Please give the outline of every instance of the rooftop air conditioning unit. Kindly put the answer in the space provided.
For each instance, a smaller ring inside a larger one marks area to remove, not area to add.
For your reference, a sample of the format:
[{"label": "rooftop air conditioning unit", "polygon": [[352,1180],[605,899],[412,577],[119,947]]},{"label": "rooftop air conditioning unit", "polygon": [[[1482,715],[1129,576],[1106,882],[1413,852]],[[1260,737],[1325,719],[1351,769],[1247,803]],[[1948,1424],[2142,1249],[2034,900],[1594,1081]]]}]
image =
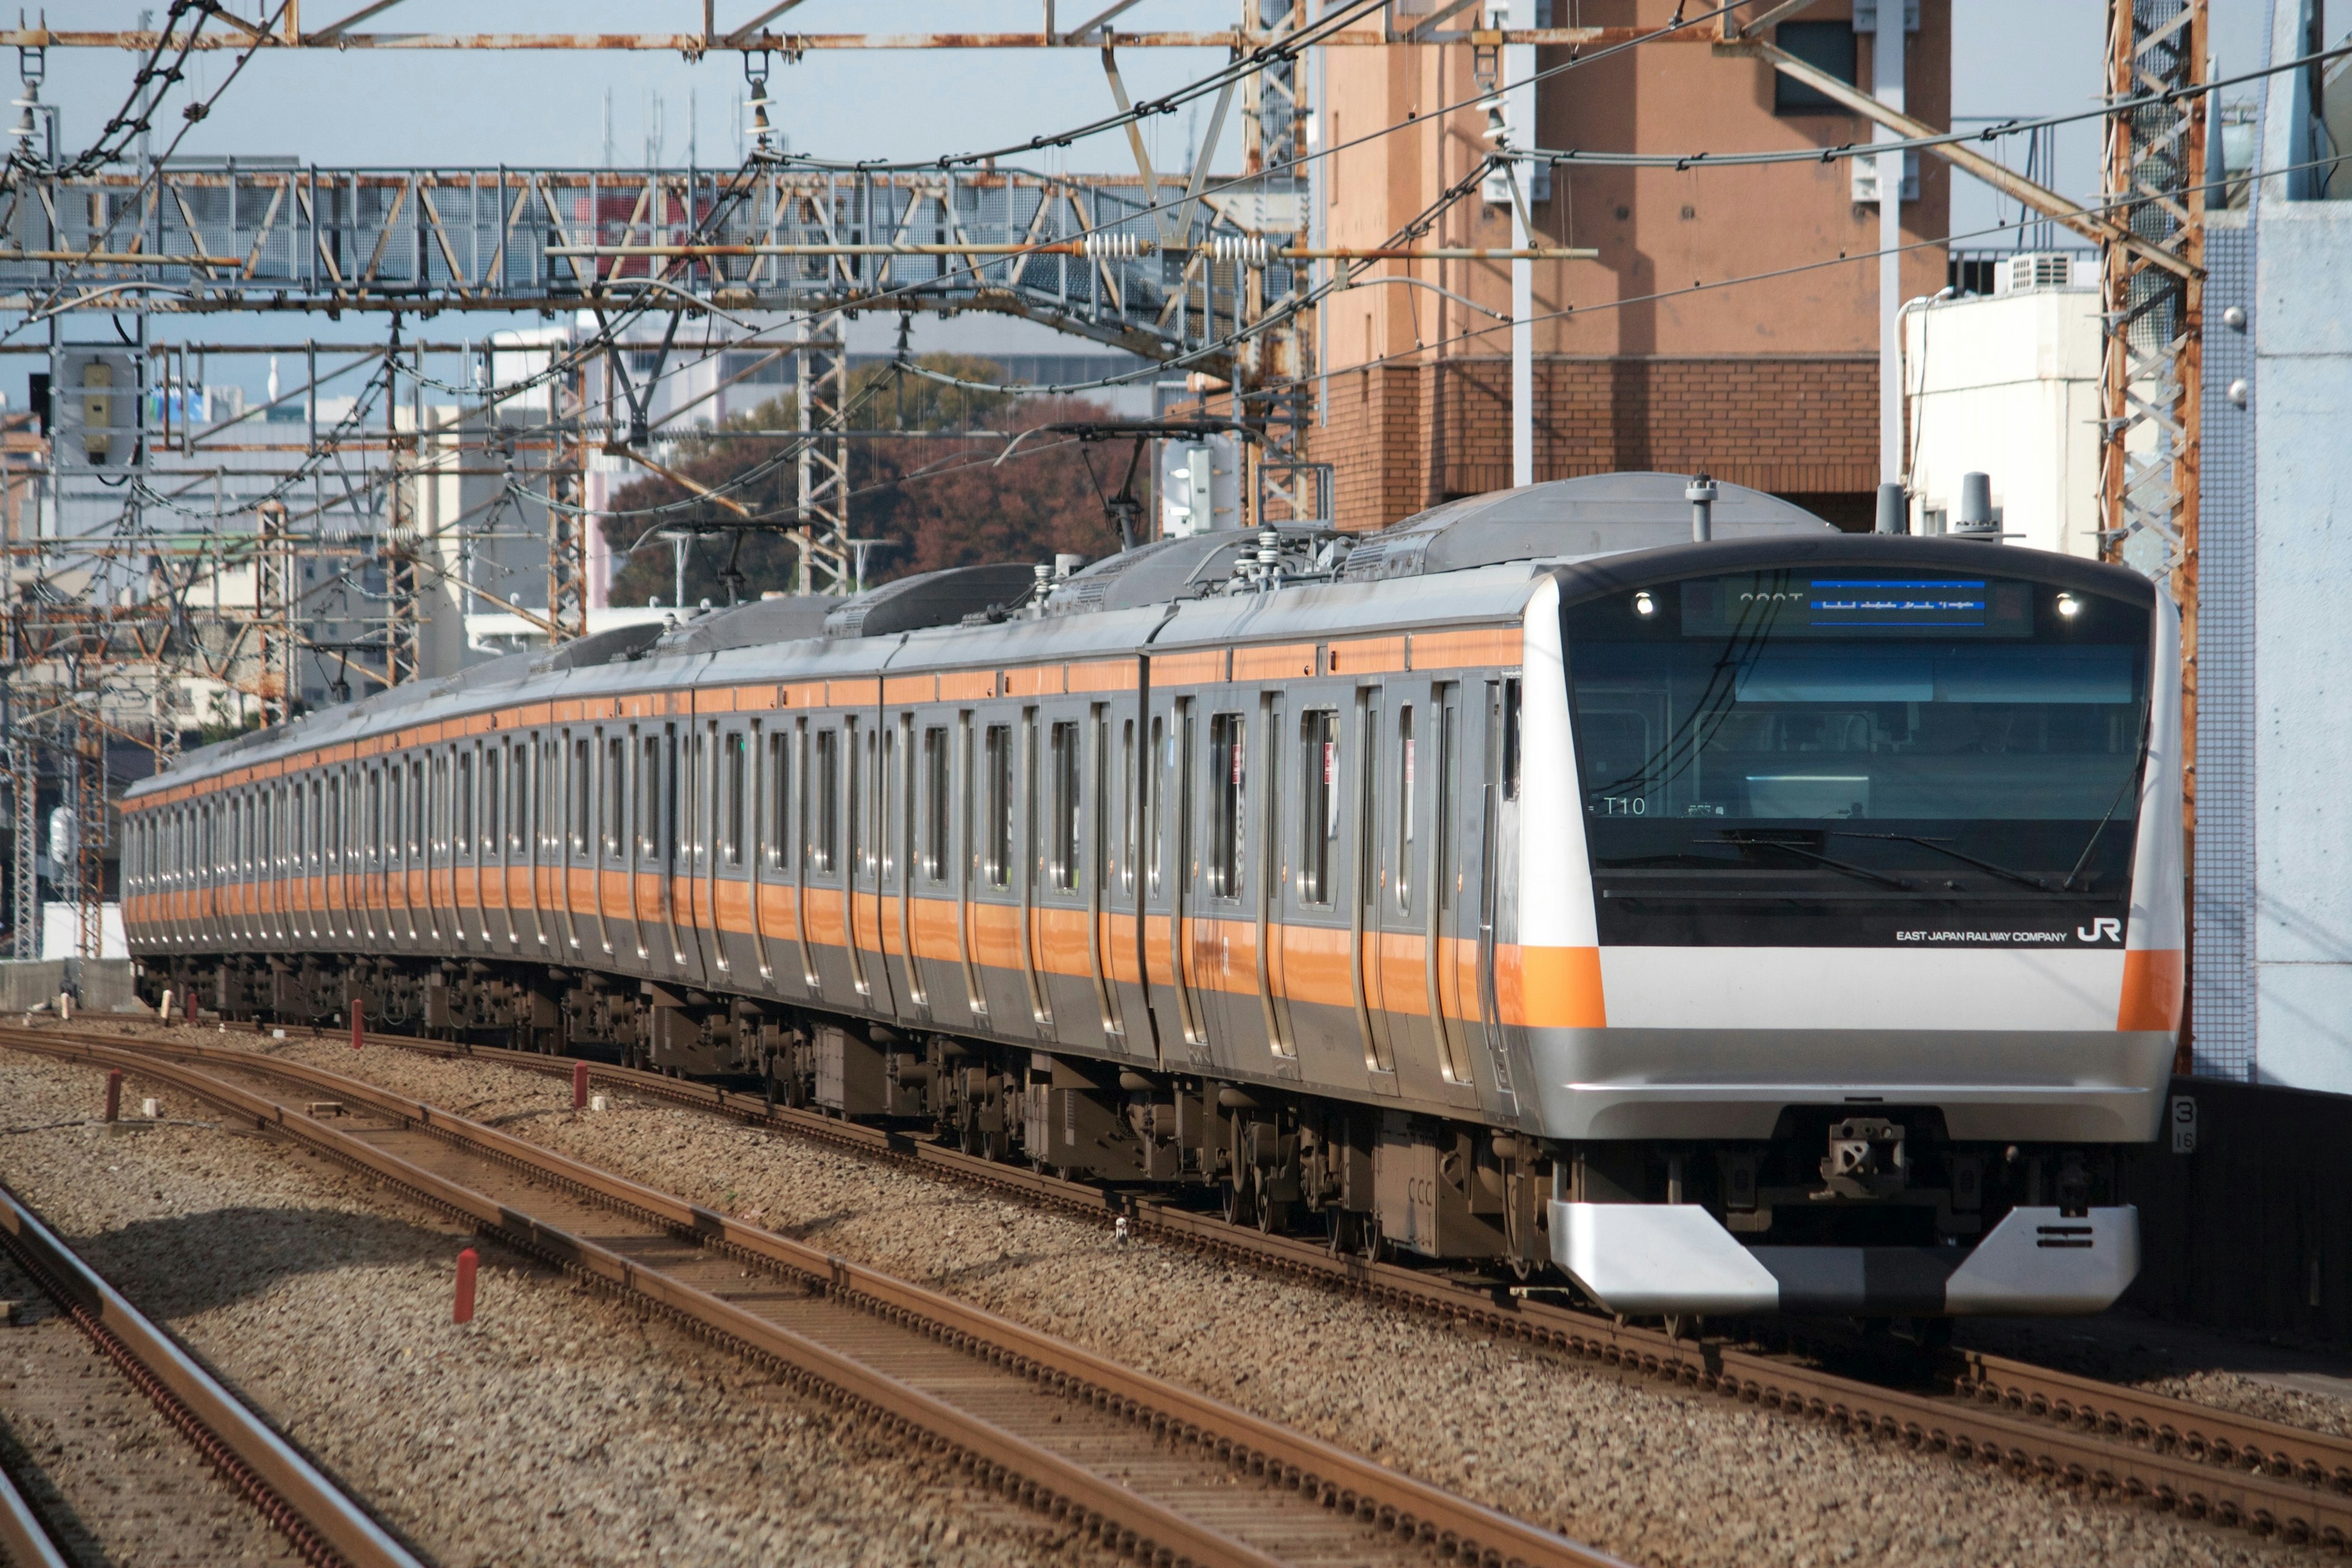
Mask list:
[{"label": "rooftop air conditioning unit", "polygon": [[2069,287],[2079,281],[2086,286],[2093,281],[2090,258],[2082,258],[2078,275],[2076,257],[2067,252],[2032,252],[2014,255],[2000,260],[1995,274],[1995,293],[2001,294],[2042,289]]}]

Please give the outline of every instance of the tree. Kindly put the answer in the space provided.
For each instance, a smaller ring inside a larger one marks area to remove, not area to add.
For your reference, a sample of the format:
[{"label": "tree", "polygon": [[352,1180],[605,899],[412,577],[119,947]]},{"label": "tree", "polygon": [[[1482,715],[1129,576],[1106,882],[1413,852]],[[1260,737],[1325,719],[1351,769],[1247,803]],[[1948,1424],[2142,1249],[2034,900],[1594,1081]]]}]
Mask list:
[{"label": "tree", "polygon": [[[1067,437],[1034,437],[999,466],[1005,436],[1056,422],[1109,417],[1101,405],[1069,397],[1021,397],[946,385],[883,363],[853,371],[847,401],[850,427],[924,433],[854,438],[848,442],[852,525],[856,537],[887,541],[870,557],[867,583],[952,566],[996,562],[1043,562],[1060,552],[1096,557],[1117,550],[1118,538],[1086,466],[1088,454]],[[794,447],[795,403],[787,394],[677,445],[662,461],[667,467],[743,504],[756,521],[791,527],[797,501]],[[613,604],[639,605],[673,594],[673,546],[659,531],[743,521],[736,513],[656,475],[618,491],[604,526],[616,558],[625,558],[611,587]],[[720,575],[733,549],[743,597],[793,587],[799,552],[781,531],[743,532],[723,526],[691,541],[686,573],[686,599],[726,604],[729,591]],[[931,354],[916,363],[968,380],[993,380],[998,367],[984,360]],[[1108,489],[1123,476],[1124,446],[1092,454]],[[992,431],[959,439],[957,431]]]}]

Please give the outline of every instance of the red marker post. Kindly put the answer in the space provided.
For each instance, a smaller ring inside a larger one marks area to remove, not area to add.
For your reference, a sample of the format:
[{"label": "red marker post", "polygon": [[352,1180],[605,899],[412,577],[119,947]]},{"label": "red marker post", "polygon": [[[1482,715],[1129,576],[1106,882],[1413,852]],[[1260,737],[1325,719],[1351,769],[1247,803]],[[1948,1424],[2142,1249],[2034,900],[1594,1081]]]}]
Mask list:
[{"label": "red marker post", "polygon": [[186,992],[186,1019],[191,1025],[199,1021],[199,1003],[195,987],[192,984]]},{"label": "red marker post", "polygon": [[110,1068],[107,1076],[105,1097],[104,1121],[110,1123],[119,1121],[121,1097],[124,1075],[120,1068]]},{"label": "red marker post", "polygon": [[351,1003],[352,1028],[352,1048],[356,1051],[362,1047],[364,1026],[364,1006],[362,998],[354,995]]},{"label": "red marker post", "polygon": [[471,1321],[475,1313],[476,1282],[478,1258],[475,1248],[467,1247],[461,1250],[458,1256],[453,1322],[462,1325]]},{"label": "red marker post", "polygon": [[584,1110],[587,1104],[589,1089],[589,1065],[583,1061],[574,1063],[572,1074],[572,1108],[575,1112]]}]

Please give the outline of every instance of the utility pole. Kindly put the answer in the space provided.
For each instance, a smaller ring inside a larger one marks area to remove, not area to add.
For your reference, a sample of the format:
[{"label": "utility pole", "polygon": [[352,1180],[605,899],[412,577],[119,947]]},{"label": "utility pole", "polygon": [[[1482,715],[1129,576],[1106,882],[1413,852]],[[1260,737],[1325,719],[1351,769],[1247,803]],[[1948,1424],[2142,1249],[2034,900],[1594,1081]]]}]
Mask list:
[{"label": "utility pole", "polygon": [[[1879,203],[1879,353],[1881,510],[1885,509],[1889,484],[1897,487],[1892,498],[1907,508],[1900,490],[1905,479],[1901,322],[1902,205],[1906,153],[1898,149],[1875,154]],[[1906,112],[1906,0],[1875,0],[1876,25],[1873,53],[1873,98],[1896,113]],[[1898,139],[1896,131],[1883,123],[1874,127],[1874,142],[1885,142]]]},{"label": "utility pole", "polygon": [[[1510,353],[1513,486],[1526,486],[1535,481],[1532,260],[1520,255],[1509,262],[1511,302]],[[1505,146],[1515,151],[1537,144],[1535,70],[1537,51],[1532,45],[1508,45],[1500,49]],[[1512,250],[1523,252],[1534,244],[1529,223],[1529,205],[1535,196],[1530,164],[1516,157],[1507,164]],[[1507,0],[1498,21],[1512,29],[1536,26],[1536,0]]]}]

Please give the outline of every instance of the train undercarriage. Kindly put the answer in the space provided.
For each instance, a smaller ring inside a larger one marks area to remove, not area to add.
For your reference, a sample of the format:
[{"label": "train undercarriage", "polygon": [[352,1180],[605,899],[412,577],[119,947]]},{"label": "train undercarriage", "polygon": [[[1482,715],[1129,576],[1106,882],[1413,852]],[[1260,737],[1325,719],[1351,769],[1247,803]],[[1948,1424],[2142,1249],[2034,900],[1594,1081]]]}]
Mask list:
[{"label": "train undercarriage", "polygon": [[[2085,1310],[2114,1298],[2137,1267],[2111,1146],[1969,1145],[1949,1139],[1935,1109],[1790,1107],[1769,1141],[1549,1142],[1510,1131],[1181,1071],[1153,1071],[1003,1042],[913,1031],[772,1002],[572,969],[486,962],[318,955],[148,958],[142,979],[151,1004],[168,987],[233,1020],[346,1026],[356,1010],[369,1026],[453,1042],[600,1058],[672,1075],[761,1084],[773,1103],[943,1137],[969,1154],[1221,1210],[1229,1222],[1325,1240],[1332,1252],[1484,1269],[1505,1280],[1576,1286],[1621,1310],[1686,1320],[1702,1311],[1914,1317],[1939,1331],[1953,1311]],[[2053,1257],[2087,1271],[2087,1282],[2053,1282]],[[1659,1289],[1644,1275],[1654,1259],[1675,1270]]]},{"label": "train undercarriage", "polygon": [[268,1024],[347,1025],[355,1008],[368,1026],[437,1039],[544,1053],[599,1056],[676,1076],[756,1080],[775,1103],[938,1133],[969,1153],[1123,1188],[1154,1189],[1220,1206],[1226,1218],[1273,1234],[1321,1235],[1335,1251],[1477,1262],[1528,1280],[1549,1265],[1546,1208],[1566,1173],[1537,1142],[1506,1131],[1182,1073],[1145,1072],[1086,1058],[941,1034],[923,1034],[760,1000],[613,977],[594,971],[488,963],[310,955],[144,960],[142,984],[151,1004],[167,988],[227,1018]]}]

